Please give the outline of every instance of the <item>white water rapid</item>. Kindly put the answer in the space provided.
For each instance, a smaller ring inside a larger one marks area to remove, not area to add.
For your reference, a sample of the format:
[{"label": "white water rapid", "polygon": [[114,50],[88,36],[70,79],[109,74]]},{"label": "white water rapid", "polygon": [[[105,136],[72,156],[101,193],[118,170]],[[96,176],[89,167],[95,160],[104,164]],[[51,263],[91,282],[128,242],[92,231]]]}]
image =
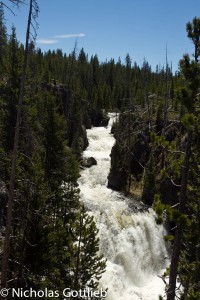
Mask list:
[{"label": "white water rapid", "polygon": [[110,132],[114,118],[114,114],[110,114],[110,119],[108,127],[94,127],[87,131],[89,141],[89,145],[84,154],[85,157],[94,157],[97,161],[97,165],[88,168],[81,171],[81,177],[79,180],[79,185],[81,192],[81,198],[89,212],[94,215],[99,232],[100,244],[100,251],[107,259],[107,268],[101,280],[101,286],[103,289],[108,288],[106,300],[157,300],[159,295],[164,295],[164,282],[157,276],[163,273],[163,270],[166,266],[166,259],[167,253],[163,239],[164,230],[162,226],[156,225],[153,211],[132,213],[128,204],[128,200],[121,194],[112,190],[107,188],[107,178],[110,167],[110,153],[115,141]]}]

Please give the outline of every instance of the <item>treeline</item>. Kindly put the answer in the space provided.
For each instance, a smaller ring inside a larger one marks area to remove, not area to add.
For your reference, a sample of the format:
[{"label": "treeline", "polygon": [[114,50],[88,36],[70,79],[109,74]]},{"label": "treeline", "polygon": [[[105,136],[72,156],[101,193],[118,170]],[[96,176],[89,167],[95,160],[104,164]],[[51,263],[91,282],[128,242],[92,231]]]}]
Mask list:
[{"label": "treeline", "polygon": [[[103,63],[100,62],[97,55],[92,56],[90,60],[82,48],[78,54],[75,47],[73,52],[67,56],[59,49],[42,53],[41,50],[36,50],[34,60],[35,68],[39,76],[36,76],[37,80],[44,83],[48,83],[52,81],[55,84],[65,84],[73,89],[77,97],[88,100],[92,108],[104,109],[109,110],[117,109],[121,110],[129,104],[136,103],[145,106],[146,98],[151,94],[155,94],[159,97],[163,97],[165,94],[165,69],[157,67],[155,73],[151,68],[147,61],[144,60],[143,64],[140,68],[136,63],[132,64],[132,61],[128,53],[125,59],[125,63],[122,63],[120,58],[116,63],[114,59]],[[171,85],[170,93],[173,97],[173,76],[170,68],[168,68],[168,72],[169,84]]]},{"label": "treeline", "polygon": [[[149,64],[145,59],[141,67],[135,62],[133,63],[128,53],[123,64],[120,58],[116,63],[114,59],[104,62],[100,62],[96,54],[89,59],[83,48],[78,54],[75,46],[74,51],[67,56],[59,49],[42,53],[40,49],[35,49],[33,56],[33,61],[35,72],[36,81],[42,82],[43,84],[52,82],[56,85],[65,84],[73,90],[77,97],[81,99],[86,99],[90,104],[92,108],[111,110],[116,109],[122,110],[130,104],[136,104],[144,106],[147,102],[147,97],[156,94],[158,98],[165,96],[165,82],[166,76],[165,67],[157,67],[154,72]],[[168,67],[167,73],[169,88],[169,93],[172,98],[174,97],[174,85],[180,75],[173,76],[172,71],[172,67]]]},{"label": "treeline", "polygon": [[[200,291],[200,215],[199,189],[200,183],[200,141],[199,137],[200,131],[200,65],[199,61],[200,51],[200,19],[196,17],[186,24],[187,35],[194,45],[194,53],[192,58],[185,54],[180,61],[180,72],[178,77],[174,77],[169,81],[167,64],[165,71],[165,97],[160,97],[156,94],[147,96],[144,107],[136,105],[127,109],[119,115],[118,121],[114,124],[113,131],[116,141],[111,154],[111,169],[108,179],[108,185],[113,188],[138,197],[145,203],[155,209],[158,223],[167,222],[169,229],[169,235],[165,236],[166,241],[170,242],[172,250],[170,269],[168,268],[162,278],[166,285],[166,300],[183,299],[200,299]],[[154,109],[153,102],[159,99],[157,108]]]},{"label": "treeline", "polygon": [[[123,63],[119,57],[118,61],[111,59],[105,62],[100,62],[97,55],[94,55],[89,58],[82,48],[79,53],[75,44],[73,52],[68,54],[63,53],[61,49],[54,50],[50,50],[44,53],[39,49],[35,48],[34,44],[31,44],[29,50],[29,58],[28,73],[32,83],[32,89],[42,85],[54,85],[61,89],[65,85],[73,91],[77,98],[87,100],[93,109],[102,109],[111,110],[116,109],[123,110],[128,106],[136,104],[144,106],[148,104],[149,96],[157,97],[152,105],[156,108],[160,98],[164,98],[166,91],[165,86],[167,77],[168,85],[168,93],[170,98],[175,100],[172,105],[176,108],[175,86],[179,79],[180,75],[177,71],[173,76],[172,66],[167,65],[167,75],[165,67],[157,65],[154,72],[148,62],[145,59],[141,67],[135,62],[133,62],[129,54],[127,54]],[[1,39],[2,39],[0,56],[2,68],[0,72],[1,84],[8,82],[11,70],[11,54],[7,44],[11,43],[12,37],[7,42],[6,32],[1,31]],[[14,56],[12,66],[18,67],[22,61],[23,51],[23,46],[16,41],[17,50],[14,55],[18,57],[18,61],[14,61]]]}]

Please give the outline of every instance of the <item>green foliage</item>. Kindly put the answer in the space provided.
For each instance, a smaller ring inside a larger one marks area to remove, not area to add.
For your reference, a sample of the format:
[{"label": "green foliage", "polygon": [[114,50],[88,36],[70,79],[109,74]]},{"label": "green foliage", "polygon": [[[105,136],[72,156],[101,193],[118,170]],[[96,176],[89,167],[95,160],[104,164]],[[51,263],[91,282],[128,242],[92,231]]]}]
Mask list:
[{"label": "green foliage", "polygon": [[[182,121],[184,128],[184,136],[187,140],[180,144],[164,141],[165,137],[156,137],[154,133],[152,136],[155,143],[162,143],[166,151],[165,156],[164,170],[161,174],[170,178],[173,184],[180,188],[180,195],[176,194],[175,205],[171,206],[162,204],[160,196],[155,197],[154,207],[160,219],[162,216],[162,212],[166,214],[171,222],[176,225],[173,247],[173,254],[171,264],[174,266],[177,262],[178,268],[176,272],[172,267],[170,271],[170,285],[168,291],[167,299],[175,298],[169,295],[175,292],[175,288],[171,289],[173,282],[176,282],[177,271],[183,288],[181,292],[181,299],[198,299],[199,295],[199,285],[200,281],[199,272],[199,257],[200,253],[199,244],[199,204],[197,204],[199,197],[198,187],[199,183],[199,142],[196,138],[197,132],[196,133],[198,114],[197,105],[200,79],[199,74],[200,66],[198,62],[199,51],[200,23],[200,19],[194,18],[192,23],[187,23],[187,29],[188,37],[192,39],[195,47],[195,60],[191,60],[188,55],[184,56],[180,63],[181,76],[184,81],[184,88],[180,88],[178,96],[183,106],[181,113]],[[171,234],[165,237],[166,242],[174,239]],[[193,137],[190,142],[189,137]],[[180,236],[182,237],[181,243]]]},{"label": "green foliage", "polygon": [[187,36],[191,39],[195,47],[195,54],[194,52],[195,61],[198,61],[198,57],[200,56],[200,47],[199,43],[200,29],[200,19],[196,17],[195,17],[192,22],[188,22],[186,25]]},{"label": "green foliage", "polygon": [[166,242],[173,241],[174,240],[174,236],[172,235],[166,235],[165,237],[164,235],[164,239]]},{"label": "green foliage", "polygon": [[[98,247],[99,241],[97,237],[98,232],[93,218],[88,216],[80,204],[78,184],[79,170],[76,154],[80,155],[83,148],[73,147],[73,141],[80,139],[80,129],[82,125],[81,105],[78,96],[74,97],[77,101],[72,101],[70,97],[66,99],[73,103],[65,103],[67,91],[64,87],[61,93],[55,90],[49,90],[47,84],[43,86],[40,80],[45,76],[52,78],[55,70],[55,76],[67,78],[64,74],[60,74],[60,67],[63,61],[69,60],[59,51],[44,55],[31,44],[29,52],[29,61],[20,134],[19,153],[17,162],[15,192],[14,215],[13,220],[11,250],[9,265],[8,279],[10,280],[9,287],[17,286],[22,287],[29,286],[39,288],[47,287],[53,289],[78,286],[84,288],[88,285],[96,288],[101,275],[105,270],[105,261],[98,253]],[[5,65],[4,73],[0,74],[0,83],[1,87],[0,98],[0,181],[8,183],[10,175],[10,168],[17,109],[17,105],[22,63],[22,49],[16,38],[14,26],[9,41],[5,40],[5,47],[0,49],[7,51],[3,58],[1,66]],[[81,65],[87,64],[83,51],[80,60]],[[73,129],[71,133],[71,146],[66,138],[73,125]],[[74,82],[77,94],[80,94],[79,81]],[[78,250],[77,244],[81,239],[81,246]],[[81,260],[77,266],[77,256]],[[1,78],[6,75],[6,82]],[[95,70],[98,74],[98,63]],[[3,13],[1,23],[3,29]],[[83,76],[84,82],[88,80]]]},{"label": "green foliage", "polygon": [[16,38],[16,34],[14,26],[12,27],[12,33],[8,42],[8,56],[9,62],[8,66],[7,79],[6,85],[4,87],[4,95],[6,98],[6,109],[3,114],[3,129],[4,133],[3,138],[3,142],[6,154],[8,153],[13,149],[14,131],[15,126],[16,122],[17,109],[18,97],[20,83],[21,69],[21,65],[22,61],[19,49],[19,44]]},{"label": "green foliage", "polygon": [[155,194],[154,199],[153,207],[159,217],[160,216],[162,215],[165,208],[165,206],[162,202],[161,199],[161,195],[159,194]]},{"label": "green foliage", "polygon": [[4,14],[3,5],[4,4],[0,3],[0,82],[5,78],[7,69],[7,34],[7,30],[6,28]]},{"label": "green foliage", "polygon": [[83,206],[82,207],[80,213],[79,219],[77,221],[75,230],[74,234],[76,237],[74,245],[74,249],[73,252],[75,257],[74,274],[74,284],[73,288],[76,290],[82,289],[87,286],[88,287],[95,289],[98,287],[98,282],[101,277],[102,273],[105,271],[106,263],[102,256],[98,255],[99,249],[99,245],[98,247],[99,240],[97,237],[98,231],[95,224],[93,217],[89,216],[86,212]]}]

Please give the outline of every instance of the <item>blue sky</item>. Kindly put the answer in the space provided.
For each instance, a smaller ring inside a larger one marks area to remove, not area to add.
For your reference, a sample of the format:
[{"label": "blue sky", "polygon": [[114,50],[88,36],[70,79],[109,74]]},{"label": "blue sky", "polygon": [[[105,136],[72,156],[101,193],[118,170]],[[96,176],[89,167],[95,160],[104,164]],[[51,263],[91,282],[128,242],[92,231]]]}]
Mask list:
[{"label": "blue sky", "polygon": [[[171,64],[172,61],[174,72],[178,67],[178,62],[184,53],[193,53],[193,49],[191,41],[187,38],[185,28],[187,22],[192,20],[195,16],[199,17],[200,9],[200,0],[55,0],[38,0],[40,11],[38,19],[39,27],[37,31],[37,46],[46,51],[49,49],[60,49],[68,54],[73,50],[76,40],[78,51],[83,47],[85,51],[89,56],[97,54],[100,61],[110,60],[112,57],[117,61],[120,56],[123,63],[128,52],[132,60],[141,65],[145,57],[154,70],[156,64],[165,65],[165,60],[166,44],[168,51],[168,59]],[[16,27],[18,39],[24,43],[27,18],[27,8],[25,7],[19,10],[15,10],[16,16],[12,16],[8,11],[6,12],[7,24],[8,28],[13,23]]]}]

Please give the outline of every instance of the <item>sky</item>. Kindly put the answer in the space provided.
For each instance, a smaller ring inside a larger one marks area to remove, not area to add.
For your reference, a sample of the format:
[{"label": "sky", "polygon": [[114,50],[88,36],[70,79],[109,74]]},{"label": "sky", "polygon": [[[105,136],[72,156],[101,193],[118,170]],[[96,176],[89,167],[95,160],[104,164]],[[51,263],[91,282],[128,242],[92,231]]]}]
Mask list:
[{"label": "sky", "polygon": [[[168,61],[173,67],[173,71],[177,70],[179,61],[185,53],[192,54],[193,50],[192,42],[187,38],[186,27],[186,23],[195,17],[200,17],[200,0],[37,0],[40,11],[37,20],[38,24],[36,46],[44,51],[62,49],[63,52],[68,54],[73,51],[76,41],[78,53],[82,47],[89,58],[96,53],[101,63],[113,58],[118,62],[119,56],[123,64],[125,62],[125,58],[128,52],[134,64],[135,61],[140,67],[145,59],[155,69],[156,65],[164,66],[166,59],[166,48],[167,52]],[[17,35],[19,42],[24,42],[28,15],[28,4],[18,10],[14,9],[15,17],[7,10],[5,10],[6,22],[9,33],[9,28],[13,23],[16,28]],[[5,3],[10,1],[3,0]]]}]

